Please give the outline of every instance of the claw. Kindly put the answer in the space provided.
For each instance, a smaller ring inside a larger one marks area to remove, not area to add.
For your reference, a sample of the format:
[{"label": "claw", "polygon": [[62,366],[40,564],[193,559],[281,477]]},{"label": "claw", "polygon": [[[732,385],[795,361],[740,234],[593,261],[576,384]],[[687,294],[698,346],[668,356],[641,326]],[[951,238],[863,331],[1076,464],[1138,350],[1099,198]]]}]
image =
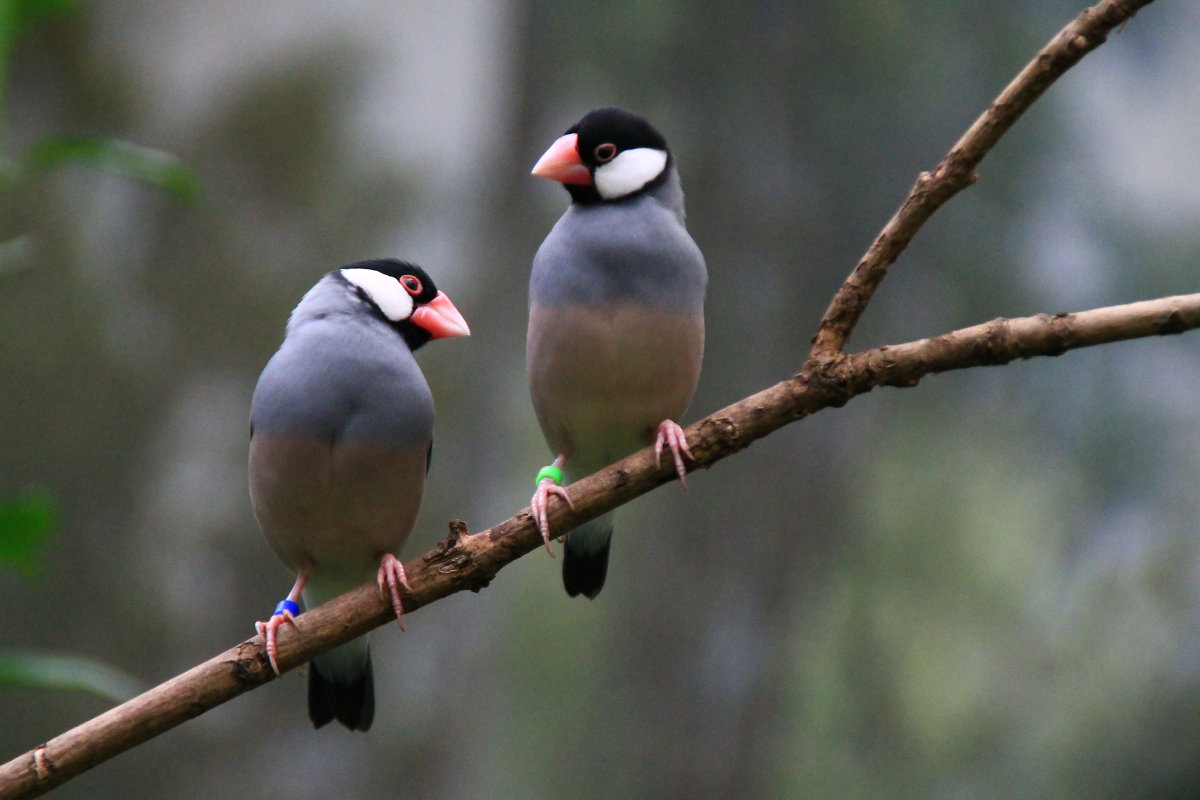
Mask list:
[{"label": "claw", "polygon": [[390,600],[402,632],[404,630],[403,619],[403,606],[400,591],[401,586],[411,593],[412,589],[408,582],[403,563],[391,553],[384,553],[381,558],[377,581],[377,585],[381,593]]},{"label": "claw", "polygon": [[655,452],[656,466],[660,466],[660,460],[664,447],[669,447],[673,457],[675,469],[683,488],[687,491],[686,470],[683,459],[684,454],[690,461],[695,459],[689,448],[683,429],[675,422],[671,420],[664,420],[658,425],[654,448]]},{"label": "claw", "polygon": [[[552,478],[543,478],[539,483],[531,500],[531,511],[543,539],[547,551],[551,557],[555,557],[550,544],[550,531],[548,517],[549,496],[558,496],[566,503],[571,510],[576,511],[573,503],[566,489],[556,484]],[[566,462],[568,456],[564,453],[559,453],[554,460],[551,466],[561,469]]]},{"label": "claw", "polygon": [[562,499],[573,512],[575,508],[573,502],[565,489],[555,484],[551,478],[543,478],[539,484],[531,500],[531,510],[536,521],[547,550],[551,557],[555,557],[550,544],[550,532],[548,518],[548,508],[550,496],[556,496]]},{"label": "claw", "polygon": [[296,627],[296,620],[290,611],[285,610],[278,614],[274,615],[266,622],[256,621],[255,626],[257,633],[265,639],[265,647],[269,662],[276,675],[282,675],[278,663],[277,642],[276,629],[287,622]]}]

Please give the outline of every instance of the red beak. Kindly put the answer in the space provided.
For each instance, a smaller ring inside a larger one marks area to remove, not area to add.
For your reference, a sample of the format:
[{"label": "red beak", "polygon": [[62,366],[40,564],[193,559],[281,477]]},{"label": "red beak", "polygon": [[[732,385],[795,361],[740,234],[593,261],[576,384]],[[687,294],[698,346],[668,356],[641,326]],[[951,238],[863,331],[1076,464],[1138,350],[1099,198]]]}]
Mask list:
[{"label": "red beak", "polygon": [[592,185],[593,181],[591,173],[581,160],[578,151],[578,134],[571,133],[558,138],[536,163],[532,170],[533,175],[558,181],[563,184],[584,185]]},{"label": "red beak", "polygon": [[470,335],[470,330],[465,320],[450,300],[443,292],[439,291],[433,300],[415,310],[410,318],[412,322],[430,333],[432,339],[445,338]]}]

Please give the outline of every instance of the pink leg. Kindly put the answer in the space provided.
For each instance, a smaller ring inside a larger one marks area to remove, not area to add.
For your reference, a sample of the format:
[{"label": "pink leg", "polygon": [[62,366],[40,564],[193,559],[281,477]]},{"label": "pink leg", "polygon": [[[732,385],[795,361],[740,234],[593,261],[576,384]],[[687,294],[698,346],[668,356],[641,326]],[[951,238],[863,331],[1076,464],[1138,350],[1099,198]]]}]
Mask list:
[{"label": "pink leg", "polygon": [[[548,509],[550,496],[558,496],[574,511],[573,503],[569,495],[564,488],[554,483],[552,478],[543,478],[539,483],[531,500],[531,510],[543,539],[548,553],[554,557],[550,544],[550,532],[548,520]],[[553,466],[560,469],[566,463],[566,454],[559,454],[553,462]]]},{"label": "pink leg", "polygon": [[[259,621],[255,623],[256,632],[265,639],[265,647],[271,667],[277,675],[281,674],[277,659],[277,638],[276,631],[282,625],[287,623],[298,626],[291,611],[285,608],[275,614],[266,622]],[[302,592],[308,580],[308,572],[301,572],[286,599],[294,603],[298,603]]]},{"label": "pink leg", "polygon": [[377,580],[377,584],[381,593],[390,600],[402,632],[404,630],[403,619],[403,606],[400,591],[400,586],[412,593],[412,589],[408,582],[402,562],[390,553],[384,553],[380,559],[380,565]]},{"label": "pink leg", "polygon": [[660,457],[665,446],[669,448],[672,454],[676,471],[683,488],[687,491],[686,472],[682,456],[686,455],[689,460],[695,460],[689,448],[683,429],[675,422],[671,420],[664,420],[658,425],[655,443],[656,466],[660,463]]}]

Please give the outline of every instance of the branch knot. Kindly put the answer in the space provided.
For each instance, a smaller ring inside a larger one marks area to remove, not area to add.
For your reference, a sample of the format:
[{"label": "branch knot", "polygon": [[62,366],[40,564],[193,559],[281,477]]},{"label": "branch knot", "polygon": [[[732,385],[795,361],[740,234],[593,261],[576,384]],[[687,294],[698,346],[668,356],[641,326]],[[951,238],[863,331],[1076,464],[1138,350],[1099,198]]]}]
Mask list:
[{"label": "branch knot", "polygon": [[466,523],[460,519],[454,519],[449,522],[450,532],[446,539],[438,543],[434,550],[422,557],[427,569],[438,574],[453,576],[457,582],[461,580],[463,588],[476,592],[490,584],[490,578],[486,577],[473,553],[464,545],[470,539]]}]

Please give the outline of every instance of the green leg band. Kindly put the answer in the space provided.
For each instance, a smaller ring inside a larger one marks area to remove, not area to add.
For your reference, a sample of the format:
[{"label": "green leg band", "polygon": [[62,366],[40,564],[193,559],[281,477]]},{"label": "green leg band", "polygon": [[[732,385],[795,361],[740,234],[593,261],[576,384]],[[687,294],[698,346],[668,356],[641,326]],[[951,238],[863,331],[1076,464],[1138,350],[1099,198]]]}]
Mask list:
[{"label": "green leg band", "polygon": [[540,486],[541,481],[546,478],[550,478],[557,485],[561,485],[563,480],[563,473],[561,469],[552,465],[549,465],[542,468],[535,479],[535,488]]}]

